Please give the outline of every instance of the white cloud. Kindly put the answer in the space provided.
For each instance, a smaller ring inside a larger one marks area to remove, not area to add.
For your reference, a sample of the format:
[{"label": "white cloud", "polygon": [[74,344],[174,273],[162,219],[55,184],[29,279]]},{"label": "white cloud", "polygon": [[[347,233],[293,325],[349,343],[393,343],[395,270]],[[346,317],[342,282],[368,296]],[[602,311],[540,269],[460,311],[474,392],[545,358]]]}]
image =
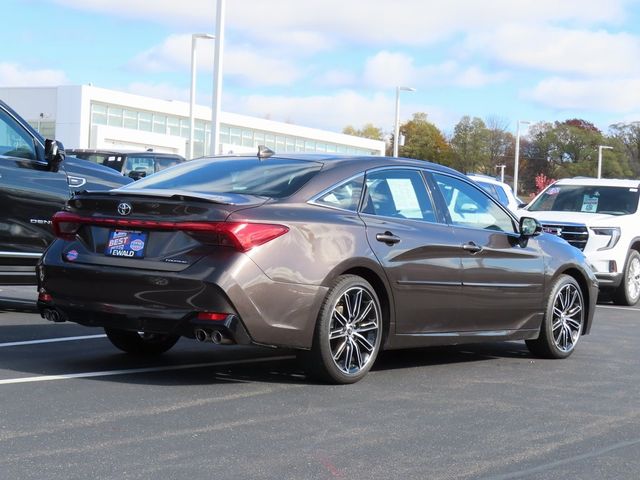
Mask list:
[{"label": "white cloud", "polygon": [[367,60],[364,70],[363,78],[366,84],[377,88],[394,88],[400,85],[412,86],[453,85],[470,88],[480,87],[485,85],[504,81],[508,76],[503,72],[495,72],[489,73],[476,66],[463,67],[454,61],[446,61],[438,64],[416,65],[414,58],[404,53],[393,53],[386,51],[382,51]]},{"label": "white cloud", "polygon": [[640,78],[614,79],[596,79],[574,80],[555,77],[543,80],[530,92],[525,94],[526,97],[544,106],[560,110],[599,111],[621,113],[631,113],[640,110]]},{"label": "white cloud", "polygon": [[39,69],[31,70],[24,66],[12,63],[0,62],[0,86],[56,86],[68,83],[65,73],[59,70],[47,69]]},{"label": "white cloud", "polygon": [[[321,35],[317,38],[331,38],[335,40],[347,40],[351,43],[382,45],[426,45],[462,33],[477,31],[489,31],[506,22],[537,24],[544,22],[571,22],[575,24],[609,24],[624,21],[627,0],[609,0],[604,9],[602,0],[544,0],[517,2],[510,0],[492,0],[489,4],[472,0],[451,0],[437,4],[412,0],[318,0],[314,1],[284,0],[239,0],[227,2],[227,26],[254,38],[273,39],[273,32],[280,32],[284,37],[291,32],[303,32],[307,35]],[[120,17],[149,20],[172,25],[211,30],[214,26],[215,2],[211,0],[95,0],[50,0],[65,6]]]},{"label": "white cloud", "polygon": [[496,31],[471,35],[466,42],[467,48],[471,51],[509,65],[545,71],[580,74],[593,76],[622,75],[640,71],[638,64],[635,59],[640,58],[640,38],[626,33],[610,33],[601,30],[597,31],[579,30],[537,25],[512,24],[503,26]]},{"label": "white cloud", "polygon": [[[333,95],[315,95],[304,97],[252,95],[244,97],[225,97],[224,101],[226,105],[233,104],[233,112],[280,121],[284,121],[306,126],[341,132],[346,125],[361,126],[367,123],[372,123],[387,132],[392,130],[394,118],[395,96],[380,93],[365,95],[346,89]],[[410,112],[425,112],[429,114],[429,120],[439,124],[450,124],[452,119],[451,114],[433,106],[413,103],[407,101],[403,103],[402,114],[403,121],[410,117]]]},{"label": "white cloud", "polygon": [[[290,85],[303,76],[302,70],[290,61],[273,55],[265,51],[247,46],[228,45],[225,49],[223,66],[225,75],[236,76],[243,84],[252,85],[270,86],[277,85]],[[191,56],[191,34],[176,34],[168,36],[162,43],[140,53],[129,62],[129,68],[153,73],[175,71],[189,72]],[[213,68],[214,50],[214,42],[210,40],[197,40],[197,64],[199,70],[211,72]]]}]

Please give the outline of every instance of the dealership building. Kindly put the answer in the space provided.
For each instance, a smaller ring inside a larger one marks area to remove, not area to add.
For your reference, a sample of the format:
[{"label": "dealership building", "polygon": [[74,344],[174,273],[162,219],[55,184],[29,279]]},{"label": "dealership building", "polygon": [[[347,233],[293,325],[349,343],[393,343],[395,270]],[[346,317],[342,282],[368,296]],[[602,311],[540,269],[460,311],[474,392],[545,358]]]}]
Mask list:
[{"label": "dealership building", "polygon": [[[14,109],[45,137],[58,139],[68,148],[147,150],[187,155],[189,138],[189,103],[164,100],[101,88],[89,85],[51,87],[0,87],[0,97]],[[277,153],[300,152],[334,153],[356,155],[385,155],[385,142],[259,118],[225,112],[220,113],[220,133],[218,153],[246,153],[256,151],[257,145],[266,145]],[[194,112],[194,157],[210,154],[211,108],[196,105]]]}]

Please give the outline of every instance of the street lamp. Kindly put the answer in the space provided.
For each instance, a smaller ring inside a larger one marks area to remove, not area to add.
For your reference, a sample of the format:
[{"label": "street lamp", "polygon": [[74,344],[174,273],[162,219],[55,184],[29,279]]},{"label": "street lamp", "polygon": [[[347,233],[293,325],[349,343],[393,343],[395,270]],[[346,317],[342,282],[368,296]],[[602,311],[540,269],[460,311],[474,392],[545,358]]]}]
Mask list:
[{"label": "street lamp", "polygon": [[212,118],[211,123],[211,140],[210,155],[216,155],[218,147],[220,124],[220,108],[222,85],[223,61],[223,57],[222,53],[224,40],[225,0],[217,0],[216,27],[216,31],[214,59],[213,92]]},{"label": "street lamp", "polygon": [[598,148],[598,159],[597,174],[597,178],[599,179],[601,178],[602,162],[602,150],[605,149],[613,149],[613,147],[609,146],[600,145]]},{"label": "street lamp", "polygon": [[514,172],[513,179],[514,177],[513,192],[517,198],[518,188],[518,179],[519,163],[520,129],[520,125],[527,125],[532,122],[519,120],[517,123],[516,146],[515,147]]},{"label": "street lamp", "polygon": [[191,80],[190,99],[189,122],[189,143],[188,160],[192,159],[194,155],[194,122],[195,124],[194,115],[196,88],[196,45],[197,39],[215,39],[215,36],[207,33],[197,33],[192,34],[191,57]]},{"label": "street lamp", "polygon": [[399,132],[400,124],[399,126],[400,116],[400,111],[399,113],[400,105],[400,91],[404,91],[415,92],[416,90],[415,88],[403,86],[397,86],[396,89],[395,114],[395,126],[394,141],[393,156],[398,158],[399,136]]}]

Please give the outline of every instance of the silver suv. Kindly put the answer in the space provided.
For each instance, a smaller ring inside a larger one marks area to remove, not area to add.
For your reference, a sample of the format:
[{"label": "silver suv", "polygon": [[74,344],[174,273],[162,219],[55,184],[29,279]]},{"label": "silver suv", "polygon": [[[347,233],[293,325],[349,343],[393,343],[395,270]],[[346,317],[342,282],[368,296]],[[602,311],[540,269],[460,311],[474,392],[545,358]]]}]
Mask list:
[{"label": "silver suv", "polygon": [[583,252],[592,266],[599,281],[601,291],[610,291],[614,302],[621,305],[635,305],[640,299],[640,220],[639,201],[640,180],[625,180],[582,178],[561,179],[544,190],[525,208],[526,215],[534,217],[542,223],[544,231],[562,238]]}]

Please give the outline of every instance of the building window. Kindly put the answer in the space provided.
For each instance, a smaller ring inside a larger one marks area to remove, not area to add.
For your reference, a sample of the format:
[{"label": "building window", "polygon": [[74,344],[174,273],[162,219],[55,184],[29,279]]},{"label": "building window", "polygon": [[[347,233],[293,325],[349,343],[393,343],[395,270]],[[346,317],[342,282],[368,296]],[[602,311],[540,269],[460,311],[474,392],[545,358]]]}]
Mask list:
[{"label": "building window", "polygon": [[221,125],[220,128],[219,138],[219,142],[223,144],[228,144],[230,143],[229,134],[229,128],[230,127]]},{"label": "building window", "polygon": [[230,141],[229,143],[233,145],[241,145],[241,130],[242,129],[234,127],[230,128]]},{"label": "building window", "polygon": [[109,106],[108,109],[108,125],[110,126],[123,127],[123,109],[118,107],[113,107]]},{"label": "building window", "polygon": [[157,133],[166,134],[167,129],[166,125],[167,123],[167,119],[166,115],[153,114],[153,132]]},{"label": "building window", "polygon": [[242,146],[249,146],[249,147],[253,146],[253,132],[249,130],[242,130]]},{"label": "building window", "polygon": [[285,141],[285,137],[280,136],[276,136],[276,152],[285,152],[286,150]]},{"label": "building window", "polygon": [[99,125],[107,125],[107,107],[103,105],[92,104],[92,123]]},{"label": "building window", "polygon": [[180,136],[180,119],[177,117],[172,116],[168,116],[167,119],[167,131],[169,135],[176,136]]},{"label": "building window", "polygon": [[139,112],[139,129],[143,131],[151,132],[152,130],[152,114],[148,112]]},{"label": "building window", "polygon": [[265,133],[263,132],[254,132],[254,146],[264,145],[265,143]]},{"label": "building window", "polygon": [[136,111],[130,110],[125,109],[123,113],[123,124],[124,128],[133,129],[138,129],[138,114]]},{"label": "building window", "polygon": [[289,152],[294,152],[295,150],[295,139],[291,137],[286,137],[286,151]]}]

